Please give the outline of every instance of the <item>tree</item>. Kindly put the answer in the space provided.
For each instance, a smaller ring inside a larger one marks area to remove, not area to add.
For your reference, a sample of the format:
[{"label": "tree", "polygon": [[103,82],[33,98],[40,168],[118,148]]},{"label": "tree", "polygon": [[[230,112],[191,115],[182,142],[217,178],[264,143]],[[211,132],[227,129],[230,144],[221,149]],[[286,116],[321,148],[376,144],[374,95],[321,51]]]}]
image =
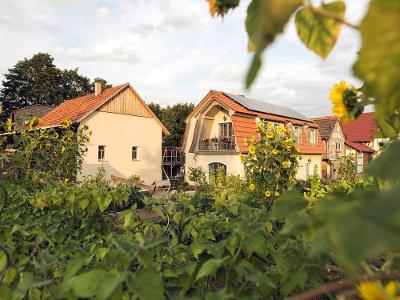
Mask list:
[{"label": "tree", "polygon": [[94,83],[96,82],[100,82],[102,87],[102,90],[104,90],[104,89],[112,87],[112,85],[107,83],[108,82],[104,79],[99,77],[96,77],[93,81],[91,85],[91,90],[93,93],[94,89]]},{"label": "tree", "polygon": [[194,103],[179,103],[172,106],[168,106],[163,109],[159,104],[151,103],[149,105],[150,108],[167,128],[171,134],[164,139],[164,146],[179,146],[182,144],[185,127],[185,121],[186,117],[190,114],[194,107]]},{"label": "tree", "polygon": [[[56,67],[54,63],[54,59],[49,53],[39,53],[34,55],[29,59],[26,58],[20,61],[5,74],[5,79],[2,83],[2,88],[0,92],[0,97],[4,111],[3,116],[8,116],[13,110],[36,104],[39,104],[52,106],[60,104],[63,100],[77,97],[94,91],[94,83],[91,83],[89,78],[83,76],[78,73],[78,68],[69,70],[67,69],[62,70]],[[110,87],[105,79],[97,78],[102,82],[103,88]]]}]

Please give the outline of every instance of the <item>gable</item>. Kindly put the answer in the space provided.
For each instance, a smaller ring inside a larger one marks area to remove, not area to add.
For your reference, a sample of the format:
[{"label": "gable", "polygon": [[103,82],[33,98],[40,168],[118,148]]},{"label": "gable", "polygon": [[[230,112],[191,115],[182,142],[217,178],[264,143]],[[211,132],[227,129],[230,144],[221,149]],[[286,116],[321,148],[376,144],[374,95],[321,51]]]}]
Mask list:
[{"label": "gable", "polygon": [[144,117],[148,118],[152,118],[153,116],[150,110],[132,89],[126,88],[121,92],[114,96],[114,97],[97,109],[97,111],[129,115]]}]

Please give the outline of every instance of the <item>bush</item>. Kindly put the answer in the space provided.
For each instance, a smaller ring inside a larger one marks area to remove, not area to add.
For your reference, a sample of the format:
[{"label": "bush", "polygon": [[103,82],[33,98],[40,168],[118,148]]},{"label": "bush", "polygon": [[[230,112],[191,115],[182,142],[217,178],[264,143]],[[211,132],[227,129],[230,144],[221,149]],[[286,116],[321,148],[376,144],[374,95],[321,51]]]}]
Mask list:
[{"label": "bush", "polygon": [[356,175],[356,164],[355,157],[352,155],[348,155],[340,158],[338,170],[339,177],[338,179],[343,181],[352,181],[355,179]]}]

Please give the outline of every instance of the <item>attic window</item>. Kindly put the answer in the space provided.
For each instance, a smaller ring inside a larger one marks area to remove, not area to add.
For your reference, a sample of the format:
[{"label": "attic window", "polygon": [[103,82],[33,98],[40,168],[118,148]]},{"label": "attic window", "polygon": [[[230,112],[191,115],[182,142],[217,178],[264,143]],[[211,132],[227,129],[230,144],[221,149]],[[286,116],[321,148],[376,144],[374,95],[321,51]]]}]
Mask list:
[{"label": "attic window", "polygon": [[309,132],[308,130],[309,136],[309,143],[312,145],[317,145],[317,129],[313,128],[309,128]]}]

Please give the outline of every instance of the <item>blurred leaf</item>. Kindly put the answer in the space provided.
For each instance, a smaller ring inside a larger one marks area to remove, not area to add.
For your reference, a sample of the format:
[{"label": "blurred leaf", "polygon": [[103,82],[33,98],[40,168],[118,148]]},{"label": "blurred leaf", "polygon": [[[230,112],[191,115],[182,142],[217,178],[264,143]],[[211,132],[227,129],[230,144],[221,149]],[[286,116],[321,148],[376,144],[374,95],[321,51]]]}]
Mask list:
[{"label": "blurred leaf", "polygon": [[17,289],[15,289],[12,295],[12,299],[18,299],[24,296],[28,290],[34,288],[39,287],[50,284],[53,281],[49,280],[43,280],[35,278],[33,274],[28,272],[24,272],[20,274],[20,280],[17,286]]},{"label": "blurred leaf", "polygon": [[[339,35],[342,24],[329,17],[322,16],[316,12],[313,7],[308,6],[302,8],[296,13],[295,22],[298,34],[302,42],[311,50],[324,59],[329,55],[333,48]],[[326,4],[322,2],[321,7],[315,9],[317,10],[321,10],[329,14],[337,17],[343,19],[345,12],[345,3],[342,1],[336,1]]]},{"label": "blurred leaf", "polygon": [[250,87],[256,77],[256,76],[261,65],[261,54],[267,46],[269,46],[275,39],[278,34],[282,33],[286,24],[293,13],[302,3],[302,0],[252,0],[248,7],[246,21],[246,28],[249,39],[249,50],[256,52],[252,60],[251,66],[246,77],[246,88]]},{"label": "blurred leaf", "polygon": [[250,236],[246,242],[246,248],[248,252],[249,256],[251,256],[254,252],[263,257],[265,256],[267,249],[267,245],[266,240],[261,232],[258,232],[251,235]]},{"label": "blurred leaf", "polygon": [[209,259],[202,265],[196,277],[196,281],[204,277],[214,275],[221,265],[222,264],[222,260],[218,259]]},{"label": "blurred leaf", "polygon": [[7,255],[5,251],[0,249],[0,273],[6,269],[8,264],[8,259]]},{"label": "blurred leaf", "polygon": [[80,256],[72,259],[68,264],[65,271],[64,276],[64,280],[65,282],[71,278],[85,265],[89,264],[91,261],[93,257],[94,256]]},{"label": "blurred leaf", "polygon": [[139,295],[141,300],[160,300],[164,299],[164,288],[163,283],[160,277],[153,270],[149,269],[141,269],[135,273],[134,282],[136,289],[137,294]]},{"label": "blurred leaf", "polygon": [[388,147],[379,157],[374,160],[367,166],[366,171],[368,174],[384,179],[395,179],[400,177],[400,140],[395,140],[386,146]]},{"label": "blurred leaf", "polygon": [[[369,9],[361,24],[361,29],[362,46],[359,54],[358,59],[353,68],[355,75],[364,81],[364,89],[367,97],[375,98],[375,118],[378,124],[386,136],[395,136],[400,127],[395,130],[388,125],[382,126],[391,114],[400,108],[400,70],[399,66],[400,58],[400,25],[400,1],[396,0],[388,0],[384,1],[376,0],[372,0],[369,5]],[[399,119],[398,115],[394,115],[394,119]]]},{"label": "blurred leaf", "polygon": [[296,191],[288,191],[290,192],[286,192],[275,202],[271,212],[272,216],[278,219],[282,219],[291,214],[306,208],[307,204],[303,196],[300,192]]}]

